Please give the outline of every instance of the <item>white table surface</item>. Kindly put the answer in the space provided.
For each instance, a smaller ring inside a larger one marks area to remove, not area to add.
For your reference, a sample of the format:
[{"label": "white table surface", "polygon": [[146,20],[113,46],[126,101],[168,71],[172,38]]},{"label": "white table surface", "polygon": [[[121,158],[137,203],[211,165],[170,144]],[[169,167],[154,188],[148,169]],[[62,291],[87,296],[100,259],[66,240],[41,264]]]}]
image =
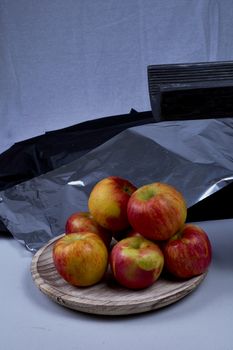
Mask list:
[{"label": "white table surface", "polygon": [[207,277],[197,289],[180,301],[162,309],[142,314],[121,317],[97,316],[80,313],[58,305],[37,289],[31,277],[30,268],[32,254],[13,238],[0,235],[0,255],[1,277],[0,299],[1,307],[0,348],[5,350],[38,349],[54,349],[59,350],[68,349],[118,349],[167,349],[193,349],[229,350],[233,349],[233,233],[233,220],[220,220],[197,223],[208,233],[213,249],[213,259]]}]

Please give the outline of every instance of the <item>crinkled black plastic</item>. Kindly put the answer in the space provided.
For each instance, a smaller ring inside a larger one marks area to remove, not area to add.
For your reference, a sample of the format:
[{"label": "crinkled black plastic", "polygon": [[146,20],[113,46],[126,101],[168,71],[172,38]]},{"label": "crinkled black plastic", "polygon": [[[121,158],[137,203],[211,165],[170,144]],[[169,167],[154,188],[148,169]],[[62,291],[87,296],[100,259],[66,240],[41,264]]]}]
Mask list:
[{"label": "crinkled black plastic", "polygon": [[[29,250],[35,251],[53,237],[63,233],[66,220],[71,213],[82,210],[88,210],[87,201],[89,194],[93,187],[100,179],[112,175],[120,176],[128,179],[137,186],[157,181],[169,183],[182,192],[187,202],[188,208],[192,208],[199,203],[203,203],[209,197],[232,184],[233,178],[233,118],[222,118],[220,119],[188,120],[182,121],[168,121],[138,126],[127,129],[112,138],[74,161],[41,175],[0,192],[1,199],[0,206],[0,218],[16,239],[24,243]],[[224,200],[221,204],[217,201],[214,206],[225,206]],[[208,219],[207,211],[204,219]],[[198,220],[198,215],[194,218]]]}]

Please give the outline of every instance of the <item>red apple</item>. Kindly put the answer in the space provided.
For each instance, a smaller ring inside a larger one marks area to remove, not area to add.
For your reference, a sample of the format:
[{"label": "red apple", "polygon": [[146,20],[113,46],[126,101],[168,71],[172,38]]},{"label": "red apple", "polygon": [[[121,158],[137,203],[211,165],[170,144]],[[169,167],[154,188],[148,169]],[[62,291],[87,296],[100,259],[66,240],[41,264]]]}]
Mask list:
[{"label": "red apple", "polygon": [[165,259],[165,265],[168,271],[174,275],[180,278],[188,278],[204,273],[208,268],[211,262],[212,256],[212,250],[210,241],[205,231],[198,226],[193,224],[185,224],[181,230],[168,240],[164,247],[163,251]]},{"label": "red apple", "polygon": [[70,284],[81,287],[91,286],[99,282],[103,277],[106,271],[108,264],[108,251],[103,241],[97,234],[89,232],[83,232],[81,233],[73,233],[63,236],[55,242],[53,249],[53,258],[54,264],[59,274]]},{"label": "red apple", "polygon": [[145,237],[154,241],[165,240],[169,239],[172,236],[184,225],[187,214],[187,209],[184,197],[177,189],[170,185],[163,183],[155,182],[138,188],[132,195],[128,203],[128,217],[130,224],[133,228],[133,229],[141,234]]},{"label": "red apple", "polygon": [[108,230],[99,225],[91,216],[89,212],[76,212],[69,216],[66,222],[65,228],[66,234],[84,232],[92,232],[98,234],[102,239],[107,247],[107,249],[110,245],[112,239],[112,235],[111,231]]},{"label": "red apple", "polygon": [[127,180],[120,177],[115,176],[111,176],[101,180],[95,185],[90,194],[88,202],[89,210],[91,214],[98,224],[104,227],[109,230],[114,231],[122,231],[129,227],[128,217],[127,216],[127,206],[129,199],[131,195],[136,189],[134,185]]},{"label": "red apple", "polygon": [[142,289],[151,286],[159,277],[162,271],[164,264],[164,257],[158,245],[140,236],[131,237],[125,238],[118,242],[116,244],[112,249],[109,260],[112,272],[114,277],[119,284],[130,289]]}]

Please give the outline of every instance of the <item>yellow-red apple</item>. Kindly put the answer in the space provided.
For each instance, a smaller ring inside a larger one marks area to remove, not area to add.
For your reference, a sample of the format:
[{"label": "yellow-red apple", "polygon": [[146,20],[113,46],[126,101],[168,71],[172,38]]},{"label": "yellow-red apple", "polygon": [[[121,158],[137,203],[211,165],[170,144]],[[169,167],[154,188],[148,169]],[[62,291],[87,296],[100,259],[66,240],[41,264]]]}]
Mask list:
[{"label": "yellow-red apple", "polygon": [[137,189],[132,195],[129,200],[127,209],[129,222],[133,229],[141,234],[145,237],[154,241],[165,240],[169,239],[172,236],[184,225],[187,214],[187,209],[185,200],[182,194],[174,187],[164,183],[157,182],[145,185]]},{"label": "yellow-red apple", "polygon": [[129,224],[127,214],[127,205],[130,197],[136,188],[132,183],[127,180],[117,176],[111,176],[101,180],[95,185],[90,194],[88,202],[89,211],[98,224],[104,227],[109,230],[116,232],[117,231],[122,231],[129,227]]},{"label": "yellow-red apple", "polygon": [[107,248],[109,248],[112,238],[112,232],[99,225],[93,218],[90,214],[89,212],[76,212],[69,216],[66,222],[65,229],[66,234],[84,232],[91,232],[95,233],[100,236],[106,245]]},{"label": "yellow-red apple", "polygon": [[151,286],[159,277],[163,269],[164,263],[164,256],[158,245],[148,240],[141,236],[135,236],[131,237],[125,238],[115,244],[111,251],[109,259],[112,272],[114,277],[119,284],[130,289],[142,289]]},{"label": "yellow-red apple", "polygon": [[164,247],[163,251],[165,259],[165,265],[167,270],[172,274],[177,277],[182,278],[188,278],[204,273],[208,268],[211,262],[212,256],[212,249],[210,241],[208,236],[204,230],[197,225],[191,224],[185,224],[183,228],[168,240]]},{"label": "yellow-red apple", "polygon": [[81,287],[91,286],[99,282],[103,277],[106,271],[108,264],[108,251],[102,239],[97,234],[89,232],[82,232],[80,233],[73,233],[63,236],[56,241],[53,248],[53,258],[54,264],[59,274],[70,284]]}]

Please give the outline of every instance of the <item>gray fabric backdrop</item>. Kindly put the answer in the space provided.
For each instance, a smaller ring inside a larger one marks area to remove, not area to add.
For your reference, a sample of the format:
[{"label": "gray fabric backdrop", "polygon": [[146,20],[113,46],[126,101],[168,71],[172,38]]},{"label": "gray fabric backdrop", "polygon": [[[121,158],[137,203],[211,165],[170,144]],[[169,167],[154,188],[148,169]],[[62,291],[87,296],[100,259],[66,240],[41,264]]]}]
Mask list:
[{"label": "gray fabric backdrop", "polygon": [[52,130],[75,124],[82,121],[115,114],[128,113],[131,107],[141,112],[150,109],[147,81],[147,65],[161,63],[190,62],[229,60],[233,59],[233,0],[126,0],[122,1],[105,0],[0,0],[0,153],[16,142]]}]

